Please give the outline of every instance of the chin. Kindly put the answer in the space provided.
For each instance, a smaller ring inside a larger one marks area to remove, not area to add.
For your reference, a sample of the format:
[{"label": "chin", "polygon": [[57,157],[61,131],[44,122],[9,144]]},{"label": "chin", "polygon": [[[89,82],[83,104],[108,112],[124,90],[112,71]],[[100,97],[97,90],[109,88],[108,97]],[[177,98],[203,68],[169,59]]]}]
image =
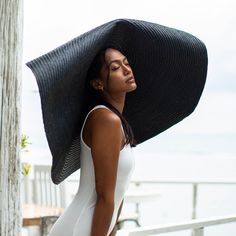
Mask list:
[{"label": "chin", "polygon": [[136,90],[137,86],[135,83],[135,86],[134,86],[127,91],[128,92],[130,92]]}]

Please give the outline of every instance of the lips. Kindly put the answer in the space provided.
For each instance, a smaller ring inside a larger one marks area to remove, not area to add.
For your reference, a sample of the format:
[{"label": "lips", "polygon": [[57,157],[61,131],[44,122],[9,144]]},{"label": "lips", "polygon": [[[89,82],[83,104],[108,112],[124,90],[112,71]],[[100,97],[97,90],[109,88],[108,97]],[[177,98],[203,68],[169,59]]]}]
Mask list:
[{"label": "lips", "polygon": [[133,76],[129,78],[125,81],[128,82],[131,80],[135,81],[134,80],[134,77]]}]

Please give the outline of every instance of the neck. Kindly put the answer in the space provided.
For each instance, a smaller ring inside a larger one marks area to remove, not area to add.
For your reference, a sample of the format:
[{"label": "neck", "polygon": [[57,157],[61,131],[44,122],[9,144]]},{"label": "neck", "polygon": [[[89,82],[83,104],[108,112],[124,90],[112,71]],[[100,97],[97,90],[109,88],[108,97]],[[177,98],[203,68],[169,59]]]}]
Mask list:
[{"label": "neck", "polygon": [[118,102],[113,100],[107,99],[103,99],[103,101],[104,105],[108,105],[107,106],[111,105],[122,114],[124,106],[125,101],[124,99]]}]

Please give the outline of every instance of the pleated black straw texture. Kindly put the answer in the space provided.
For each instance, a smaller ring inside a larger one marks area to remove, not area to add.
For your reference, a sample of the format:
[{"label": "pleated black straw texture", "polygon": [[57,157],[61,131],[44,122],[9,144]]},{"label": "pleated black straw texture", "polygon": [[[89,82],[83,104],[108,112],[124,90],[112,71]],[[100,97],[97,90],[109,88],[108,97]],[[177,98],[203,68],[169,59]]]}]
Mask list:
[{"label": "pleated black straw texture", "polygon": [[131,125],[136,140],[139,144],[157,135],[182,120],[193,112],[199,101],[205,84],[207,72],[207,52],[205,44],[198,38],[186,32],[154,23],[135,19],[117,19],[101,25],[77,37],[44,55],[27,63],[27,66],[34,72],[39,89],[44,126],[47,139],[52,156],[51,178],[54,183],[58,184],[75,171],[80,168],[80,133],[84,119],[86,115],[84,99],[86,95],[85,84],[88,69],[96,54],[103,48],[111,45],[120,50],[128,59],[133,70],[137,86],[136,90],[126,94],[126,100],[123,114]]}]

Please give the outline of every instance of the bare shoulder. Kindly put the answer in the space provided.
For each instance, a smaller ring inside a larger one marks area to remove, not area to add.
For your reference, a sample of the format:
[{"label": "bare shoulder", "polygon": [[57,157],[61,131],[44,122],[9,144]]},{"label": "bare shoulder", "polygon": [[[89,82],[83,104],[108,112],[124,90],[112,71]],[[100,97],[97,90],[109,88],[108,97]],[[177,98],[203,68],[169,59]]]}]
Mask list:
[{"label": "bare shoulder", "polygon": [[122,125],[120,117],[112,111],[107,109],[108,108],[100,108],[102,109],[97,109],[92,112],[91,116],[90,125],[91,149],[102,148],[107,151],[108,147],[113,147],[112,152],[115,150],[119,152],[122,146],[123,135],[121,129],[121,125]]},{"label": "bare shoulder", "polygon": [[95,110],[91,112],[90,120],[91,128],[94,129],[101,128],[105,129],[108,128],[108,129],[112,127],[113,128],[120,128],[121,122],[121,121],[118,115],[111,111],[106,108],[98,108],[100,109],[95,109]]},{"label": "bare shoulder", "polygon": [[[116,114],[112,111],[106,108],[102,107],[94,110],[90,113],[85,124],[83,134],[83,139],[86,144],[91,148],[92,144],[92,136],[94,141],[95,136],[96,138],[95,142],[97,143],[97,139],[100,139],[104,137],[104,136],[108,137],[108,132],[109,134],[113,133],[113,135],[117,137],[117,136],[120,137],[120,135],[118,135],[119,131],[122,135],[121,126],[121,121],[118,115]],[[123,145],[120,146],[123,147]],[[103,137],[100,136],[102,135]]]}]

